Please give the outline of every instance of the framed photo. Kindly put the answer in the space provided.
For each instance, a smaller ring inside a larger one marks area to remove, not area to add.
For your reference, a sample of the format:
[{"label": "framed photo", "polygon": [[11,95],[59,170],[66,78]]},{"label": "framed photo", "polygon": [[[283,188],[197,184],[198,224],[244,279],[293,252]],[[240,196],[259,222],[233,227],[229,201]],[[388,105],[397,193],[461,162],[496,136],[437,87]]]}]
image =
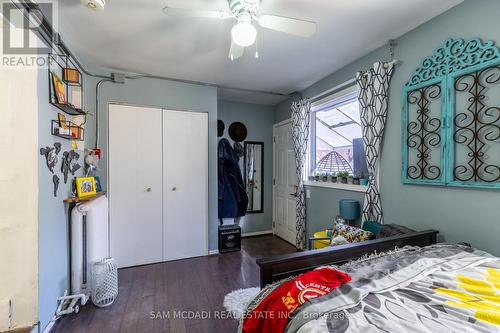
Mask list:
[{"label": "framed photo", "polygon": [[81,198],[82,197],[91,196],[89,195],[94,195],[97,193],[96,190],[95,178],[93,177],[78,177],[80,178],[76,178],[76,185],[77,197]]},{"label": "framed photo", "polygon": [[67,102],[65,94],[65,91],[63,83],[57,74],[53,72],[51,72],[53,87],[57,101],[57,103],[62,104],[66,104]]},{"label": "framed photo", "polygon": [[68,83],[73,84],[80,84],[80,74],[78,70],[74,68],[64,68],[63,71],[63,80]]},{"label": "framed photo", "polygon": [[99,176],[94,176],[96,188],[96,192],[102,192],[102,187],[101,182]]},{"label": "framed photo", "polygon": [[66,118],[64,114],[58,113],[57,116],[58,116],[59,126],[60,127],[65,129],[69,127],[68,126]]}]

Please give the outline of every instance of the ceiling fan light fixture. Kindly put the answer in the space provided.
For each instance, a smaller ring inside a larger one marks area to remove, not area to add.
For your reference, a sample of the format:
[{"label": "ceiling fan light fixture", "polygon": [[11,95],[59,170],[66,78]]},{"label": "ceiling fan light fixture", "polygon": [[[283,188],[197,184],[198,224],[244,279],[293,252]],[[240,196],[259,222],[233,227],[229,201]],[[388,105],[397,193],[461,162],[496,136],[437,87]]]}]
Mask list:
[{"label": "ceiling fan light fixture", "polygon": [[231,33],[233,41],[238,45],[244,47],[252,46],[255,42],[257,37],[257,31],[255,27],[249,22],[246,21],[240,22],[233,26]]}]

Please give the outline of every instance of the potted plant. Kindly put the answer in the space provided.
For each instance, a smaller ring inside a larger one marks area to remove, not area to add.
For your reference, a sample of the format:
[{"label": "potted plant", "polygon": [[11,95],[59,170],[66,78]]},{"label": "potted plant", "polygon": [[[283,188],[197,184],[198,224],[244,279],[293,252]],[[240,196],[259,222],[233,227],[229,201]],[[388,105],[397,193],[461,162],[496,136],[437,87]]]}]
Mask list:
[{"label": "potted plant", "polygon": [[339,174],[338,172],[338,177],[340,177],[341,181],[341,183],[346,184],[347,184],[349,175],[348,172],[340,172]]},{"label": "potted plant", "polygon": [[348,175],[348,184],[353,184],[353,176],[349,174]]},{"label": "potted plant", "polygon": [[360,185],[360,176],[356,175],[354,175],[352,183],[354,185]]},{"label": "potted plant", "polygon": [[322,180],[323,182],[327,182],[328,180],[328,173],[323,173],[322,176]]},{"label": "potted plant", "polygon": [[362,172],[360,179],[360,185],[365,186],[367,186],[369,181],[367,176],[363,173]]},{"label": "potted plant", "polygon": [[317,171],[315,174],[315,181],[320,181],[320,175]]},{"label": "potted plant", "polygon": [[330,178],[332,183],[337,183],[338,178],[336,173],[334,172],[331,173],[331,178]]},{"label": "potted plant", "polygon": [[309,175],[308,178],[309,181],[314,181],[315,180],[315,176],[313,175]]}]

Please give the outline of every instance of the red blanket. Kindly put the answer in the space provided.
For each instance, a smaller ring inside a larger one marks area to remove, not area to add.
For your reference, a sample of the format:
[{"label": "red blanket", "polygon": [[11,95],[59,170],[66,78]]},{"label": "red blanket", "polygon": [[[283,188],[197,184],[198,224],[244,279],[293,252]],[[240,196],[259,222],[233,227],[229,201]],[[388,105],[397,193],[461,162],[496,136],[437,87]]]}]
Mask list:
[{"label": "red blanket", "polygon": [[299,306],[311,299],[325,295],[329,293],[337,287],[347,282],[351,281],[351,277],[347,274],[331,268],[322,268],[322,269],[311,271],[301,275],[294,279],[284,283],[267,296],[255,309],[246,315],[243,325],[243,333],[269,333],[283,332],[290,316]]}]

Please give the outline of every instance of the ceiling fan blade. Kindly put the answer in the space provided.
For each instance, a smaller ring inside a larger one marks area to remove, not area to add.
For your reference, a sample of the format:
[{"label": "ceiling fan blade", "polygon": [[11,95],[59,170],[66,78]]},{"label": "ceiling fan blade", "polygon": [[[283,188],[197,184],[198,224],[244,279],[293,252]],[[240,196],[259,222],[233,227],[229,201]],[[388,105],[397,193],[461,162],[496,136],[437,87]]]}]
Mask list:
[{"label": "ceiling fan blade", "polygon": [[262,27],[294,35],[302,37],[309,37],[316,33],[317,29],[317,25],[315,22],[285,17],[272,15],[261,15],[257,20]]},{"label": "ceiling fan blade", "polygon": [[183,17],[187,18],[188,17],[203,18],[224,19],[228,19],[234,17],[231,13],[224,11],[219,11],[203,10],[184,8],[175,8],[167,6],[163,8],[163,12],[167,15],[173,17]]},{"label": "ceiling fan blade", "polygon": [[230,50],[229,55],[228,57],[233,61],[243,56],[245,48],[236,44],[232,39],[231,41],[231,46]]}]

